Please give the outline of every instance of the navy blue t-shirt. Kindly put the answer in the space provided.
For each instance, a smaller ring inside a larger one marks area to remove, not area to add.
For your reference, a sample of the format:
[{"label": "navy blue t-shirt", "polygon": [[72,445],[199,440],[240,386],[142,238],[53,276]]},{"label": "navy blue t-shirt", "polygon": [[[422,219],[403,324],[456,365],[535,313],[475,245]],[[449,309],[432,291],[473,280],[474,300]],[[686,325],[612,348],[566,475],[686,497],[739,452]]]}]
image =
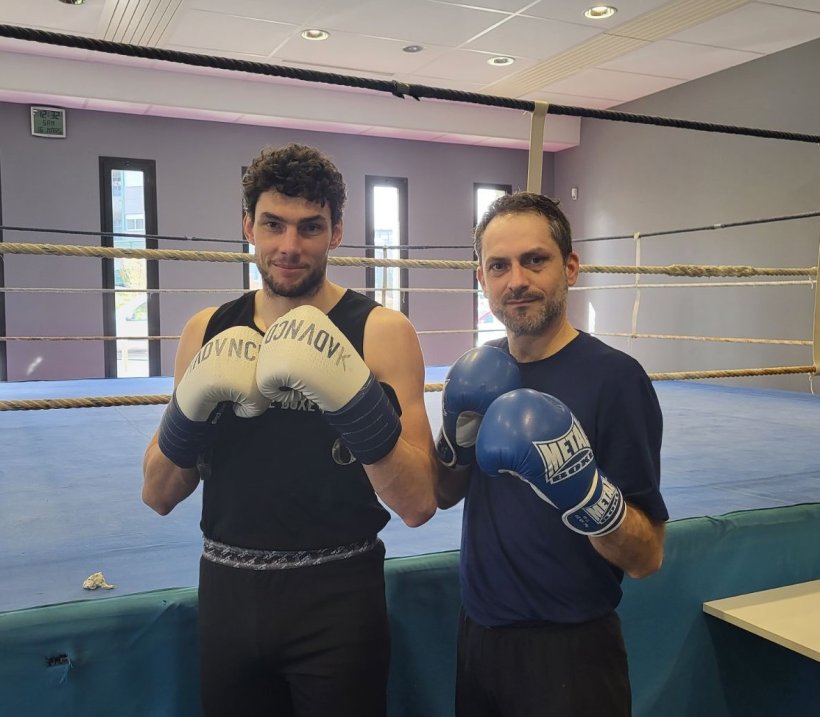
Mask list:
[{"label": "navy blue t-shirt", "polygon": [[[562,521],[560,512],[540,498],[527,483],[512,477],[490,478],[475,468],[464,504],[460,572],[463,606],[471,619],[487,627],[525,622],[575,623],[594,619],[612,612],[621,600],[622,571],[597,554],[587,537],[569,530]],[[637,360],[582,332],[556,354],[542,360],[519,364],[523,385],[557,397],[569,407],[587,433],[598,466],[623,493],[626,500],[641,509],[653,522],[664,522],[669,516],[659,490],[662,414],[652,383]],[[488,342],[508,351],[507,339]]]}]

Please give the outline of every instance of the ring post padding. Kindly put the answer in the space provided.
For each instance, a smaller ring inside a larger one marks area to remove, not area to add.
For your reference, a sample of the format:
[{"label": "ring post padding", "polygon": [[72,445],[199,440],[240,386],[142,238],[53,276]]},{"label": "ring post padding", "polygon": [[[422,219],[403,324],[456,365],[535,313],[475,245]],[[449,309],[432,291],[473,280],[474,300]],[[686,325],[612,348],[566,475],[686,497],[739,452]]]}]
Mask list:
[{"label": "ring post padding", "polygon": [[817,375],[820,364],[820,290],[817,285],[820,285],[820,246],[818,252],[818,269],[815,278],[815,300],[813,326],[813,342],[812,361]]},{"label": "ring post padding", "polygon": [[[628,343],[631,347],[632,340],[637,336],[637,327],[641,296],[640,283],[641,274],[636,273],[634,279],[635,293],[632,312],[631,333]],[[640,232],[635,232],[633,236],[635,244],[635,267],[641,266],[641,253]]]},{"label": "ring post padding", "polygon": [[528,168],[527,191],[541,194],[543,155],[543,142],[545,119],[549,107],[549,103],[536,101],[532,114],[531,123]]}]

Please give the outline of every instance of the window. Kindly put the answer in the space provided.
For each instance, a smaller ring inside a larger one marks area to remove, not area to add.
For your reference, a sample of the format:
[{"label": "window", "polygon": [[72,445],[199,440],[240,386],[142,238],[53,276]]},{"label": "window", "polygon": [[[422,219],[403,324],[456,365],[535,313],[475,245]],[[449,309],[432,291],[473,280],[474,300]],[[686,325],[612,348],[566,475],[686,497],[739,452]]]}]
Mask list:
[{"label": "window", "polygon": [[[382,259],[407,259],[408,232],[407,219],[407,178],[398,178],[366,176],[366,257]],[[408,314],[409,304],[406,289],[408,285],[408,269],[391,266],[387,267],[367,267],[366,272],[366,286],[371,297],[385,306]]]},{"label": "window", "polygon": [[[160,366],[160,347],[158,341],[149,341],[146,337],[159,334],[158,297],[147,290],[159,287],[157,261],[134,258],[103,259],[103,288],[117,290],[103,294],[104,335],[117,337],[115,341],[105,341],[105,368],[107,377],[132,377],[158,375]],[[151,160],[140,160],[100,157],[101,215],[102,231],[108,233],[102,237],[102,245],[119,248],[157,248],[157,242],[142,235],[157,233],[155,163]]]},{"label": "window", "polygon": [[[492,314],[487,300],[481,291],[477,279],[474,279],[474,285],[477,290],[475,305],[476,346],[481,345],[492,339],[505,337],[505,330],[503,324]],[[511,185],[481,184],[474,184],[474,226],[478,224],[490,204],[499,197],[511,193]]]}]

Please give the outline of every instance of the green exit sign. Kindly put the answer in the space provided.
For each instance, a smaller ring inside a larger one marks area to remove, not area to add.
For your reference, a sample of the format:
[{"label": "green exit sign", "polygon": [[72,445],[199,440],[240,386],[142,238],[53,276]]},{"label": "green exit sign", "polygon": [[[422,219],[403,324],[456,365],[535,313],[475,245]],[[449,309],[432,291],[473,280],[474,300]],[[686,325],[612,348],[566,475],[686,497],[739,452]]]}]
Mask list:
[{"label": "green exit sign", "polygon": [[31,106],[31,131],[33,136],[41,137],[66,138],[66,133],[65,110],[60,108]]}]

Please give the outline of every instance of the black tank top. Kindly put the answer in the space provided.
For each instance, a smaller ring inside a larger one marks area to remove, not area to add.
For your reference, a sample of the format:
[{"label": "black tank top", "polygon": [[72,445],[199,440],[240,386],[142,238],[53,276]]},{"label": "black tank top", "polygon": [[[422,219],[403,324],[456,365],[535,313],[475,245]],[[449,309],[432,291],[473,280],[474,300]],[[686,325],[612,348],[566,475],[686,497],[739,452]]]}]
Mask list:
[{"label": "black tank top", "polygon": [[[374,536],[388,523],[389,514],[378,500],[361,464],[354,460],[312,402],[302,400],[289,403],[273,402],[264,415],[251,419],[237,418],[230,408],[224,411],[217,424],[217,437],[202,467],[203,491],[202,532],[210,539],[233,546],[271,550],[305,550],[339,546]],[[370,312],[379,304],[361,294],[348,290],[328,315],[362,356],[365,323]],[[204,342],[231,326],[247,326],[259,330],[254,323],[254,291],[219,307],[207,324]]]}]

